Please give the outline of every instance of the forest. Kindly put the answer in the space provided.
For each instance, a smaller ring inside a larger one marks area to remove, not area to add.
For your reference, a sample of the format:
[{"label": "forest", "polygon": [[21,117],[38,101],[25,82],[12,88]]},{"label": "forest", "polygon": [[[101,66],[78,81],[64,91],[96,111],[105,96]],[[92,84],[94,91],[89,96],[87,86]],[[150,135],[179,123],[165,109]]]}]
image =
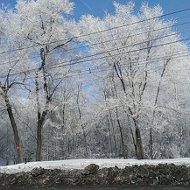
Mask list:
[{"label": "forest", "polygon": [[57,160],[79,158],[120,158],[153,159],[190,157],[190,146],[189,142],[190,134],[190,90],[190,63],[188,38],[184,38],[176,27],[185,23],[169,19],[160,6],[150,7],[144,2],[138,11],[134,11],[135,5],[132,1],[123,5],[113,1],[115,10],[113,14],[108,13],[102,18],[91,15],[84,15],[77,21],[71,16],[75,14],[74,3],[68,0],[18,0],[14,8],[1,7],[0,16],[0,139],[0,157],[4,159],[9,163],[17,163],[46,160]]}]

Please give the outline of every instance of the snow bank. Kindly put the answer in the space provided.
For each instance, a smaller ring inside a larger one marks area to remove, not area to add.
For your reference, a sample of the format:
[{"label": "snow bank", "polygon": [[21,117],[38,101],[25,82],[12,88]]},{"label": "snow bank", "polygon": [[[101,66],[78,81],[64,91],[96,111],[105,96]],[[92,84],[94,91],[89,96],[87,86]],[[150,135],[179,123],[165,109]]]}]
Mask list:
[{"label": "snow bank", "polygon": [[166,164],[170,164],[181,165],[190,166],[190,158],[181,158],[179,159],[173,159],[153,160],[145,160],[125,159],[78,159],[68,160],[52,161],[32,162],[24,164],[20,164],[7,166],[1,166],[0,169],[0,173],[5,173],[10,174],[22,172],[29,172],[34,168],[38,167],[37,168],[41,167],[45,169],[62,169],[66,170],[79,169],[83,169],[90,164],[94,164],[99,165],[100,168],[109,167],[114,167],[116,166],[120,168],[124,168],[125,166],[144,165],[151,165]]}]

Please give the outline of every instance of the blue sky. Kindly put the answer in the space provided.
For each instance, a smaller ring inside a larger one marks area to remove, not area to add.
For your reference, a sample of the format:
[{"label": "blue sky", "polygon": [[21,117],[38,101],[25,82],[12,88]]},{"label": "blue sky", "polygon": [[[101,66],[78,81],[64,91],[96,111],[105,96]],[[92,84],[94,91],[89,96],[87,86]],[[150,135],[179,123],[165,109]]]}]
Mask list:
[{"label": "blue sky", "polygon": [[[113,11],[112,0],[73,0],[73,1],[75,4],[75,14],[76,18],[78,18],[83,14],[85,14],[89,13],[97,16],[101,16],[104,15],[104,11],[112,12]],[[145,2],[148,2],[150,6],[157,5],[155,4],[160,4],[163,8],[165,13],[170,12],[181,9],[184,9],[190,7],[190,0],[148,0]],[[0,3],[8,4],[12,6],[14,6],[16,0],[0,0]],[[144,1],[142,0],[134,0],[134,1],[136,5],[136,10],[138,10],[140,6],[140,4]],[[128,2],[128,0],[116,0],[117,2],[124,3]]]},{"label": "blue sky", "polygon": [[[96,16],[102,17],[105,13],[106,12],[112,13],[114,11],[113,7],[112,0],[72,0],[75,4],[74,17],[75,19],[79,19],[83,14],[92,14]],[[149,5],[152,6],[159,4],[162,6],[164,13],[165,14],[179,10],[190,8],[190,0],[145,0],[147,1],[141,0],[133,0],[135,3],[135,11],[139,11],[140,5],[144,2],[148,2]],[[186,22],[190,20],[190,11],[186,12],[185,12],[167,17],[168,19],[173,18],[175,19],[179,17],[189,16],[189,18],[183,19],[177,19],[177,22],[180,23]],[[11,7],[15,6],[15,0],[0,0],[1,5],[2,3]],[[184,33],[183,32],[183,28],[185,28],[190,27],[190,23],[189,25],[181,26],[176,30],[181,32],[183,37],[190,36],[190,34]],[[123,4],[129,2],[129,0],[115,0],[115,1]]]},{"label": "blue sky", "polygon": [[[93,14],[94,16],[98,16],[102,17],[105,13],[106,12],[112,13],[114,10],[112,4],[112,0],[73,0],[74,4],[75,2],[74,18],[79,19],[81,15],[86,14]],[[190,0],[148,0],[146,1],[150,6],[154,6],[158,4],[162,6],[164,13],[165,14],[179,10],[190,8]],[[174,19],[178,17],[189,16],[189,18],[185,20],[178,20],[178,24],[179,23],[187,22],[190,18],[190,11],[188,12],[183,12],[183,13],[170,16],[169,18],[174,18]],[[10,7],[14,7],[15,3],[16,0],[0,0],[0,4],[10,5]],[[142,0],[134,0],[136,6],[135,7],[135,11],[138,11],[142,2],[145,2]],[[183,39],[184,38],[190,37],[190,34],[185,33],[185,35],[182,31],[182,27],[176,29],[181,32],[182,32]],[[129,0],[115,0],[115,1],[123,4],[129,2]],[[91,91],[90,87],[94,85],[92,84],[87,83],[85,88],[89,88]],[[190,24],[183,27],[185,27],[185,29],[190,28]],[[95,93],[91,92],[91,96],[95,95]],[[94,98],[92,97],[90,96],[89,98]]]},{"label": "blue sky", "polygon": [[[75,0],[76,7],[76,11],[75,13],[77,16],[78,17],[83,14],[88,13],[95,15],[100,16],[104,15],[104,11],[113,12],[112,0]],[[172,12],[176,10],[183,9],[184,9],[188,7],[190,8],[190,0],[150,0],[146,1],[140,0],[134,0],[136,7],[135,5],[135,9],[138,10],[143,1],[144,2],[148,2],[149,5],[152,6],[159,4],[162,6],[165,13]],[[128,2],[128,0],[116,0],[116,2],[124,3]]]}]

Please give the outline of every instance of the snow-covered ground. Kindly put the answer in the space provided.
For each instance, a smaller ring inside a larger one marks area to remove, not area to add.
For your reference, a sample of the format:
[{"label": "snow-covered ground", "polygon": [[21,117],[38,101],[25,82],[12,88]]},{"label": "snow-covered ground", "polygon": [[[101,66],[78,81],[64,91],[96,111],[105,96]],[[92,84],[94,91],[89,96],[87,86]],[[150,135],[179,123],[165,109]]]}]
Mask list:
[{"label": "snow-covered ground", "polygon": [[190,158],[182,158],[178,159],[173,159],[153,160],[145,160],[125,159],[78,159],[68,160],[52,161],[32,162],[24,164],[20,164],[7,166],[1,166],[0,169],[0,173],[9,173],[9,174],[13,173],[24,172],[28,172],[32,170],[33,168],[37,167],[41,167],[47,169],[63,169],[67,170],[76,169],[83,169],[90,164],[96,164],[100,166],[100,168],[107,167],[114,167],[116,166],[120,168],[124,168],[125,166],[142,165],[146,165],[144,164],[151,165],[166,164],[170,164],[172,163],[176,165],[181,165],[190,166]]}]

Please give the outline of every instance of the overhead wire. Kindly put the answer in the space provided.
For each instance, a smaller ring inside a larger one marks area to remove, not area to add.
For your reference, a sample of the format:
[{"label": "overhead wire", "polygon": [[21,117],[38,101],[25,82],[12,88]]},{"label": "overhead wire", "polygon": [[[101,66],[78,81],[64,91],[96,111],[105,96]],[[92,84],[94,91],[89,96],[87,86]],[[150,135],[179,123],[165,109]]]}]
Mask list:
[{"label": "overhead wire", "polygon": [[[102,41],[97,43],[90,43],[90,47],[96,46],[101,44],[115,41],[123,39],[126,39],[128,37],[134,37],[139,35],[148,33],[148,31],[146,31],[139,33],[135,34],[125,37],[117,38],[113,38],[109,40]],[[81,49],[82,48],[89,46],[86,44],[87,45],[83,45],[78,47],[65,49],[63,53],[68,52]],[[0,65],[8,64],[9,63],[13,63],[20,60],[21,59],[14,59],[16,60],[11,60],[6,62],[0,63]],[[189,24],[190,24],[190,21],[187,22],[181,23],[180,23],[172,26],[173,27],[179,26],[183,26]],[[171,28],[171,26],[168,26],[166,27],[159,28],[155,30],[150,31],[153,32],[157,32],[161,30],[168,29],[166,28]],[[184,30],[179,32],[178,32],[171,34],[170,34],[171,36],[177,34],[175,35],[180,34],[182,33],[180,32],[184,32],[188,30]],[[0,52],[0,54],[9,53],[7,52],[12,52],[12,51],[14,52],[15,50],[8,50],[10,51],[6,51]],[[40,58],[40,55],[38,55],[36,56],[30,57],[31,59]],[[186,16],[188,17],[178,17],[181,18],[186,18],[190,17],[190,16]],[[168,36],[162,36],[161,38],[169,37],[169,35]],[[52,55],[56,53],[50,53],[47,55]],[[22,49],[18,49],[20,50],[24,50],[26,48],[20,48]],[[144,43],[142,42],[140,42],[140,43]],[[154,40],[156,39],[151,39]],[[9,58],[10,60],[10,55]],[[12,57],[14,57],[13,55]],[[145,43],[145,40],[144,42]]]},{"label": "overhead wire", "polygon": [[[102,69],[99,68],[97,67],[93,68],[89,68],[84,70],[74,71],[67,73],[67,76],[65,77],[72,77],[74,76],[73,73],[76,73],[76,76],[78,76],[83,73],[94,74],[92,71],[97,70],[97,71]],[[183,54],[179,54],[181,53],[180,51],[178,55],[178,53],[172,55],[172,59],[174,59],[184,57],[190,56],[190,53],[184,52]],[[165,58],[168,58],[168,56],[159,56],[157,57],[152,57],[154,58],[147,60],[150,62],[160,61]],[[142,64],[142,63],[146,63],[148,61],[144,60],[139,60],[138,62]],[[111,69],[110,70],[113,70],[113,68],[111,68],[110,67],[111,66],[108,67],[103,69],[102,71],[107,71],[106,69],[108,69],[109,72],[109,67]],[[155,72],[161,69],[162,71],[162,68],[159,68],[159,69],[155,71],[156,70],[151,70],[155,68],[153,68],[149,69],[153,72]],[[33,79],[36,77],[28,76],[26,79],[28,80],[29,79]],[[137,67],[138,66],[140,65],[136,62],[138,61],[132,61],[129,63],[137,63]],[[52,80],[56,80],[61,79],[60,77],[59,78],[55,78]],[[122,66],[126,66],[128,64],[122,64]],[[42,78],[44,76],[38,76],[38,78]],[[101,68],[105,63],[106,66],[105,62],[104,64],[101,64]],[[18,74],[20,74],[19,72]]]},{"label": "overhead wire", "polygon": [[80,35],[75,36],[70,38],[66,40],[65,39],[63,40],[56,40],[54,41],[41,44],[42,45],[37,44],[26,47],[19,48],[7,51],[0,52],[0,54],[8,53],[22,50],[31,48],[41,46],[48,45],[62,41],[64,41],[64,44],[68,44],[69,43],[75,39],[76,39],[89,36],[92,35],[101,33],[116,29],[128,26],[130,26],[144,22],[158,18],[161,18],[172,15],[179,13],[190,11],[190,8],[186,8],[188,9],[184,9],[176,11],[175,11],[158,16],[153,17],[145,19],[140,20],[136,22],[128,23],[130,24],[125,24],[109,28],[109,29],[102,30],[93,32]]},{"label": "overhead wire", "polygon": [[[95,56],[100,55],[106,53],[110,53],[110,52],[126,48],[127,47],[121,47],[119,48],[111,49],[107,51],[101,52],[93,55],[89,55],[85,57],[79,58],[76,60],[84,59]],[[59,65],[61,64],[70,62],[72,61],[65,61],[67,62],[62,62],[53,66],[54,67],[49,67],[52,68],[56,67],[56,68],[61,66],[62,67],[70,65],[75,65],[73,64],[81,63],[81,60],[79,63],[79,61],[72,63],[71,63],[67,65]],[[154,46],[151,46],[151,49],[153,47],[157,47],[165,45],[169,45],[170,44],[179,42],[184,41],[190,40],[190,38],[188,38],[186,39],[178,40],[173,42],[165,43],[167,44],[162,44]],[[104,56],[106,57],[102,57],[88,60],[82,60],[82,62],[86,62],[102,59],[106,58],[109,56]],[[22,72],[10,74],[10,76],[13,75],[11,76],[18,74],[26,73],[28,72],[35,71],[35,69],[31,69],[33,70],[27,70]],[[150,47],[145,47],[147,48],[143,48],[127,52],[123,52],[122,54],[124,54],[143,50],[144,49],[150,48]],[[174,35],[177,33],[175,33],[171,34],[164,37],[168,37],[172,35]],[[121,53],[117,54],[115,54],[111,56],[121,55]],[[175,13],[180,12],[182,11],[175,11]],[[186,24],[190,22],[185,22],[187,23],[183,23],[181,24]],[[134,45],[130,45],[132,46],[135,46],[136,44],[132,44]],[[146,41],[144,42],[140,42],[142,43],[146,43]],[[183,11],[187,10],[189,9],[186,9]],[[136,23],[142,22],[140,21]],[[89,35],[91,34],[87,34],[85,35]],[[138,45],[141,43],[139,43],[137,44]],[[150,20],[150,19],[146,19],[149,20]],[[161,38],[156,38],[159,39]],[[156,39],[151,39],[154,40]],[[166,15],[168,15],[167,13]],[[150,18],[152,19],[154,18]],[[143,21],[145,21],[144,19]],[[135,24],[134,22],[133,24]],[[113,27],[112,29],[114,29]],[[159,28],[158,30],[160,30]],[[101,32],[103,32],[102,30]],[[130,47],[129,45],[128,47]],[[1,76],[0,78],[2,78]]]},{"label": "overhead wire", "polygon": [[[96,46],[100,44],[111,42],[119,40],[126,39],[128,37],[133,37],[144,34],[148,33],[148,31],[144,31],[146,32],[143,32],[127,36],[123,37],[111,38],[113,39],[103,41],[96,43],[88,43],[88,42],[86,43],[90,45],[90,47]],[[81,45],[81,46],[74,48],[72,48],[65,50],[66,52],[74,50],[76,50],[89,46],[87,45]],[[172,26],[168,26],[166,27],[160,28],[156,30],[152,30],[151,32],[157,32],[168,28],[172,28],[170,27]],[[177,26],[183,26],[189,24],[190,24],[190,21],[189,21],[187,22],[186,22],[174,25],[172,27]],[[177,35],[179,33],[182,34],[180,33],[184,31],[179,31],[181,32],[176,32]]]},{"label": "overhead wire", "polygon": [[[60,63],[47,68],[51,69],[63,67],[70,66],[83,62],[81,63],[86,62],[95,61],[107,58],[110,58],[110,55],[109,55],[107,56],[106,56],[98,58],[91,59],[79,61],[77,62],[73,62],[69,64],[66,65],[65,63],[64,65]],[[26,70],[21,72],[13,73],[9,74],[9,76],[14,76],[18,75],[23,74],[34,72],[36,72],[36,69],[29,69],[31,70]],[[158,47],[162,46],[176,43],[180,41],[181,41],[183,40],[179,40],[172,42],[158,45],[156,46],[151,46],[154,47]],[[122,53],[113,54],[112,56],[120,55],[125,54],[130,52],[122,52]],[[3,78],[6,78],[7,75],[3,76],[0,76],[1,80]],[[185,41],[190,40],[190,38],[186,39],[185,39],[182,41],[187,40]],[[146,49],[148,48],[142,48],[137,51],[141,50]],[[64,63],[66,62],[61,62]],[[129,51],[131,52],[133,51]],[[167,55],[166,57],[168,57]]]},{"label": "overhead wire", "polygon": [[[102,41],[97,43],[90,43],[90,45],[91,47],[96,46],[103,43],[111,42],[116,41],[122,39],[126,39],[128,37],[134,37],[139,35],[148,33],[148,31],[144,31],[144,32],[139,33],[128,36],[122,37],[120,38],[116,37],[118,38],[113,38],[109,40]],[[190,24],[190,21],[182,23],[181,23],[170,26],[159,28],[155,30],[150,31],[152,32],[158,32],[158,31],[173,27],[182,26],[189,24]],[[67,52],[80,49],[89,46],[87,45],[82,45],[78,47],[65,49],[64,52]],[[0,54],[2,53],[11,52],[11,50],[9,51],[5,51],[0,53]],[[41,56],[39,54],[38,56],[32,57],[33,58],[37,58]],[[179,31],[181,32],[176,32],[176,34],[180,33],[184,31]],[[52,54],[54,53],[50,53],[50,55]],[[190,17],[189,15],[188,17]]]},{"label": "overhead wire", "polygon": [[[165,36],[157,37],[159,38],[154,38],[150,40],[143,41],[138,43],[126,46],[119,47],[114,49],[109,49],[109,51],[113,51],[123,49],[127,47],[133,47],[137,45],[138,45],[151,41],[165,38],[176,35],[179,33],[174,33],[176,32],[173,33]],[[77,57],[77,61],[79,59],[83,59],[98,55],[105,54],[103,53],[108,53],[108,51],[103,52],[105,51],[101,52],[99,52],[96,54],[89,55],[84,57],[78,58]],[[12,60],[0,63],[0,65],[8,64],[17,62],[18,61],[22,61],[19,59],[14,59],[16,60]],[[40,55],[37,56],[29,57],[31,59],[40,58]],[[189,32],[190,30],[190,29],[186,29],[186,30],[183,31],[185,32]],[[104,41],[97,44],[102,44],[106,42],[108,42],[108,41]],[[52,55],[59,54],[57,53],[51,53],[53,54],[49,54]],[[66,62],[68,62],[72,61],[70,60],[68,61]],[[110,40],[109,40],[110,43],[112,41]]]}]

